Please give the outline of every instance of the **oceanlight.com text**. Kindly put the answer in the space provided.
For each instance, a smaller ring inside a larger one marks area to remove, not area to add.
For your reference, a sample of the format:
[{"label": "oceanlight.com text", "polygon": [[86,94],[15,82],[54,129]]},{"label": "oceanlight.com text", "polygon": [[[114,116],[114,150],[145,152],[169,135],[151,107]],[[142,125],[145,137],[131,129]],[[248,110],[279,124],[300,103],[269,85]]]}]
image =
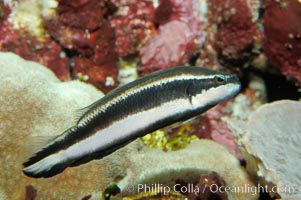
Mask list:
[{"label": "oceanlight.com text", "polygon": [[278,186],[269,187],[266,185],[262,185],[258,184],[257,186],[247,184],[240,186],[220,186],[216,184],[206,184],[201,187],[198,186],[193,184],[189,184],[184,186],[179,184],[176,184],[172,186],[168,186],[163,184],[153,184],[149,185],[145,184],[137,184],[139,185],[129,187],[128,190],[132,191],[136,191],[138,193],[145,192],[160,193],[164,195],[166,195],[170,193],[171,192],[188,193],[192,193],[197,194],[203,193],[209,190],[212,193],[248,193],[252,195],[255,195],[261,192],[272,193],[289,193],[293,194],[298,193],[298,187],[296,186],[276,187]]}]

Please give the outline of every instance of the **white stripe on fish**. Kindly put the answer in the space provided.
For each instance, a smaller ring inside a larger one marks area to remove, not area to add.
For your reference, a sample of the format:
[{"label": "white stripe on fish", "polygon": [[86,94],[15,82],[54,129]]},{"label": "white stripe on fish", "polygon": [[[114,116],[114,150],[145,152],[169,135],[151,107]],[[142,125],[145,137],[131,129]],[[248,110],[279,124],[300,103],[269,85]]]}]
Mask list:
[{"label": "white stripe on fish", "polygon": [[49,177],[59,173],[69,166],[76,166],[88,162],[92,160],[101,158],[111,153],[135,139],[155,130],[159,129],[179,121],[183,121],[195,116],[203,112],[222,101],[236,94],[240,89],[240,83],[235,75],[194,67],[175,67],[157,72],[120,87],[110,93],[90,106],[84,109],[84,113],[79,119],[77,125],[71,128],[61,135],[56,138],[28,161],[23,164],[24,166],[23,172],[27,175],[33,177]]}]

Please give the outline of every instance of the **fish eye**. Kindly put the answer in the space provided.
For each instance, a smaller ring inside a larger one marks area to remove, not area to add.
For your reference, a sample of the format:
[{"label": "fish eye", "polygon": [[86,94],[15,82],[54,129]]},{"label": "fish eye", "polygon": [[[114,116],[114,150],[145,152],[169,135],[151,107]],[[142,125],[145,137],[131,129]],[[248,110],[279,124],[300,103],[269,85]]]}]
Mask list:
[{"label": "fish eye", "polygon": [[219,76],[215,76],[214,79],[214,81],[218,84],[224,84],[226,82],[225,77],[226,76],[220,75]]}]

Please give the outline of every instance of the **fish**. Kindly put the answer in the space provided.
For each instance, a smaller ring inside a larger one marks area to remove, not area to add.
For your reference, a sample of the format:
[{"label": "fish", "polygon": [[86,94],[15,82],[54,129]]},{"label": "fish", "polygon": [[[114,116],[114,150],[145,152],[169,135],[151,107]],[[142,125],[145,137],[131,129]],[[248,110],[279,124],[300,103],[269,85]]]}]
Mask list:
[{"label": "fish", "polygon": [[202,113],[223,101],[235,95],[240,91],[241,85],[237,76],[233,74],[192,66],[179,66],[161,70],[135,80],[127,84],[121,86],[110,92],[99,100],[84,108],[79,112],[81,113],[75,124],[63,133],[54,138],[43,148],[25,162],[23,164],[23,173],[29,177],[38,178],[46,178],[54,176],[62,172],[68,167],[75,167],[106,156],[136,139],[161,128],[166,127],[175,123],[185,121]]}]

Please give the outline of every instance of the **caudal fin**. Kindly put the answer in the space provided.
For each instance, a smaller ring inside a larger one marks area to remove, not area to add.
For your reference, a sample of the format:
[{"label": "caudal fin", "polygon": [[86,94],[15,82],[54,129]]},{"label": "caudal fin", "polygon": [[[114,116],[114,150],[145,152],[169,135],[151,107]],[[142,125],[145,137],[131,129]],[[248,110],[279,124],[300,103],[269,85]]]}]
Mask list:
[{"label": "caudal fin", "polygon": [[24,174],[28,176],[36,178],[45,177],[50,177],[60,173],[71,164],[69,160],[63,156],[60,150],[68,145],[69,140],[71,140],[76,132],[77,128],[75,127],[71,127],[62,134],[54,138],[49,144],[39,151],[27,161],[23,163],[24,168],[23,169]]},{"label": "caudal fin", "polygon": [[39,178],[43,177],[45,178],[53,176],[58,174],[61,172],[71,164],[58,153],[57,154],[53,154],[35,163],[28,166],[25,165],[27,164],[22,164],[27,167],[23,168],[23,173],[30,177]]}]

